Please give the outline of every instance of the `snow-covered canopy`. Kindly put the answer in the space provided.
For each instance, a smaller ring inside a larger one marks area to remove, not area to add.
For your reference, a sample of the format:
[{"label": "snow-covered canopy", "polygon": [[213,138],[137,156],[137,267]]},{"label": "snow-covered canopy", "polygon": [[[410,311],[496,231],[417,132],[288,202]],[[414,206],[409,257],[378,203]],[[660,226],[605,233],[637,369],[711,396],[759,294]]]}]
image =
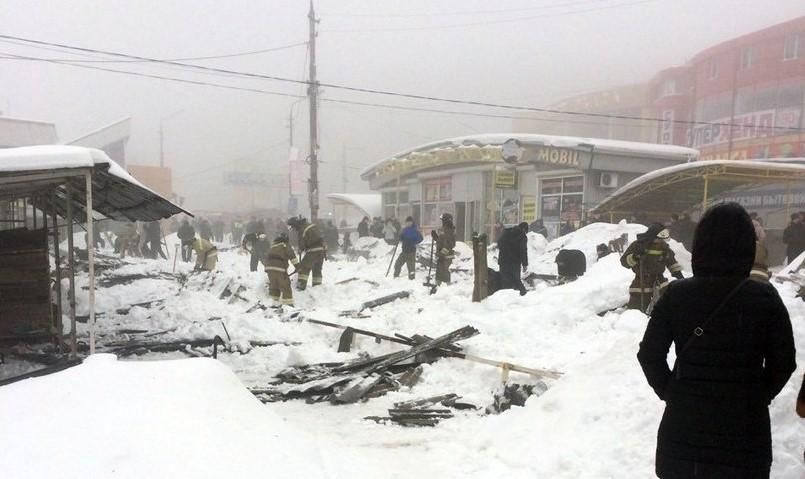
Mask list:
[{"label": "snow-covered canopy", "polygon": [[[597,153],[637,157],[656,157],[669,160],[686,161],[697,159],[699,155],[698,150],[677,146],[604,139],[534,134],[506,133],[467,136],[447,139],[426,144],[397,154],[373,164],[361,172],[361,177],[367,181],[374,177],[409,173],[414,170],[432,167],[432,163],[445,164],[472,164],[502,162],[501,149],[502,145],[512,139],[519,141],[521,145],[529,145],[588,150],[593,147]],[[426,154],[432,161],[421,161]],[[414,167],[415,160],[420,160]]]},{"label": "snow-covered canopy", "polygon": [[780,183],[805,182],[805,159],[780,158],[757,161],[716,160],[686,163],[657,170],[637,178],[616,191],[592,210],[593,213],[614,214],[641,212],[649,214],[664,214],[688,210],[700,205],[706,205],[711,199],[722,195],[732,190],[767,183]]},{"label": "snow-covered canopy", "polygon": [[382,216],[381,194],[351,194],[333,193],[326,196],[334,204],[345,204],[353,206],[362,212],[366,216],[372,218]]},{"label": "snow-covered canopy", "polygon": [[[186,211],[143,185],[100,150],[76,146],[44,145],[0,150],[0,198],[32,197],[35,206],[49,210],[54,208],[59,215],[66,216],[67,201],[71,199],[75,214],[83,214],[86,189],[85,174],[91,171],[93,190],[93,210],[113,219],[151,221],[169,217]],[[72,197],[68,196],[66,184],[70,184],[73,191]]]}]

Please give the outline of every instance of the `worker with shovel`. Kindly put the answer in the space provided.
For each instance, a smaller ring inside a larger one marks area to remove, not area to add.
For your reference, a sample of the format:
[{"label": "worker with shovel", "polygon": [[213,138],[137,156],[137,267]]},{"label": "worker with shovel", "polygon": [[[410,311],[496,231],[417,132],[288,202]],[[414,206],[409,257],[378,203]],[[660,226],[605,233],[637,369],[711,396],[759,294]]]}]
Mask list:
[{"label": "worker with shovel", "polygon": [[324,240],[318,226],[314,223],[309,223],[304,217],[291,217],[287,222],[288,226],[294,229],[297,233],[299,237],[299,245],[304,254],[298,267],[298,276],[297,289],[301,291],[306,289],[309,277],[312,271],[312,286],[322,285],[323,278],[322,273],[323,264],[326,254]]},{"label": "worker with shovel", "polygon": [[435,229],[431,233],[433,240],[436,244],[436,254],[437,258],[436,269],[436,285],[443,283],[450,284],[451,279],[450,266],[454,257],[454,249],[456,244],[455,235],[455,228],[452,215],[448,213],[441,214],[442,227],[439,234]]},{"label": "worker with shovel", "polygon": [[287,269],[289,261],[296,268],[299,264],[299,260],[290,245],[287,233],[280,233],[275,239],[267,253],[264,263],[266,272],[269,280],[269,295],[276,305],[294,306],[294,303],[290,279]]},{"label": "worker with shovel", "polygon": [[209,241],[203,238],[195,238],[192,244],[192,248],[195,252],[197,256],[196,263],[194,271],[214,271],[217,263],[217,248]]},{"label": "worker with shovel", "polygon": [[412,217],[410,216],[406,218],[406,225],[400,234],[400,242],[402,245],[402,251],[394,265],[394,276],[396,279],[400,275],[403,265],[407,266],[409,280],[415,279],[415,268],[417,245],[423,241],[423,236],[417,228]]}]

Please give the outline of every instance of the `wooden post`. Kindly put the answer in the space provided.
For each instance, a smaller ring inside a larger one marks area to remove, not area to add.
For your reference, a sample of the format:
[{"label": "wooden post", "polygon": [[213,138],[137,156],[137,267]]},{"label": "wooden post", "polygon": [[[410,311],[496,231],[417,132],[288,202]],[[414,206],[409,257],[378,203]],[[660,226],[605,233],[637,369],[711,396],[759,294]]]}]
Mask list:
[{"label": "wooden post", "polygon": [[87,247],[89,271],[89,312],[90,354],[95,354],[95,338],[96,334],[95,313],[95,297],[94,254],[93,233],[94,227],[92,213],[93,215],[92,186],[92,170],[85,175],[86,181],[86,210],[87,226],[86,230],[87,234]]},{"label": "wooden post", "polygon": [[55,287],[56,293],[57,315],[56,325],[58,329],[57,335],[59,343],[58,348],[59,353],[63,351],[63,315],[62,294],[60,254],[58,217],[56,212],[55,203],[56,195],[54,190],[51,195],[51,205],[53,208],[52,214],[55,270],[56,282]]},{"label": "wooden post", "polygon": [[71,328],[70,332],[71,348],[71,357],[77,356],[76,325],[76,311],[75,288],[75,261],[73,247],[73,207],[72,203],[73,199],[73,191],[72,184],[68,181],[66,186],[67,194],[67,228],[69,284],[68,298],[70,309],[70,318]]},{"label": "wooden post", "polygon": [[472,237],[474,262],[474,284],[472,302],[479,302],[488,297],[488,276],[487,253],[487,237],[484,233],[479,235],[476,233]]}]

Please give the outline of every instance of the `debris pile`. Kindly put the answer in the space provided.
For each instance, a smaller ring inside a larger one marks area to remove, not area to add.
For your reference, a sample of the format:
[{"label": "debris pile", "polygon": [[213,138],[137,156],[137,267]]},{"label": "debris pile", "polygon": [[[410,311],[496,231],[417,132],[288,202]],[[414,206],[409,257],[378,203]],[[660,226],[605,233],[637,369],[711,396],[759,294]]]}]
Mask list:
[{"label": "debris pile", "polygon": [[440,356],[431,352],[455,348],[454,343],[478,335],[479,331],[469,325],[459,329],[434,339],[425,340],[405,350],[376,357],[363,357],[344,363],[330,363],[307,365],[289,368],[282,371],[277,375],[271,387],[251,389],[253,393],[264,402],[303,398],[311,402],[322,402],[327,401],[333,404],[347,404],[382,395],[416,383],[421,373],[420,364],[436,361]]},{"label": "debris pile", "polygon": [[[458,402],[462,398],[455,394],[448,394],[424,399],[407,401],[395,403],[393,408],[388,410],[388,417],[370,416],[363,418],[383,424],[391,423],[406,426],[434,426],[442,420],[454,417],[452,410],[474,410],[478,408],[471,404]],[[443,406],[440,408],[434,407],[438,405]]]}]

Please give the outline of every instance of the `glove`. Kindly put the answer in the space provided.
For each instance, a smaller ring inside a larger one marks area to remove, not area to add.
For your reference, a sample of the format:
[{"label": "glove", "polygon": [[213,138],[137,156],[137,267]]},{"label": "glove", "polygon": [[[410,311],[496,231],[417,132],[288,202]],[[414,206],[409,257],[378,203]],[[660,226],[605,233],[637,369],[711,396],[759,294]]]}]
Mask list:
[{"label": "glove", "polygon": [[438,234],[435,229],[431,231],[431,236],[433,240],[438,240],[439,235]]},{"label": "glove", "polygon": [[672,273],[672,276],[677,279],[684,279],[684,277],[681,271],[677,271],[677,272]]}]

